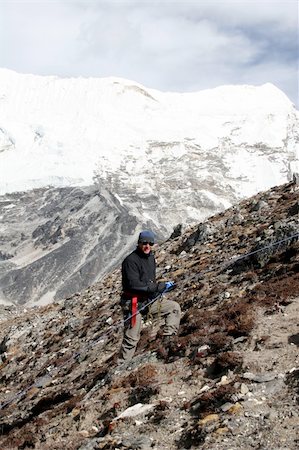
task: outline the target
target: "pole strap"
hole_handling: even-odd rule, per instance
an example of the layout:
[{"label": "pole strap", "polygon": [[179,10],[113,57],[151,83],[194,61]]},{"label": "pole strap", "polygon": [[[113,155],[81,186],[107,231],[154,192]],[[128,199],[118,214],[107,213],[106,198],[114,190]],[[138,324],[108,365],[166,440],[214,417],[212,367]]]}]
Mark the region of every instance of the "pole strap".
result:
[{"label": "pole strap", "polygon": [[131,325],[133,328],[136,324],[137,308],[138,303],[138,299],[137,297],[133,297],[131,301],[132,306],[132,310]]}]

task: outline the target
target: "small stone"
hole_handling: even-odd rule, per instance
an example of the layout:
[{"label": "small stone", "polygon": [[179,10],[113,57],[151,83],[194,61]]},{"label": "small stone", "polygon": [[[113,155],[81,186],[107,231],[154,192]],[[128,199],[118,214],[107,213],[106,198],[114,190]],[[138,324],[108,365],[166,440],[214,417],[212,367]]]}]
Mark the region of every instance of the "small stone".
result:
[{"label": "small stone", "polygon": [[171,403],[173,400],[173,398],[171,397],[164,397],[159,400],[162,402],[164,402],[169,403],[167,402]]},{"label": "small stone", "polygon": [[241,394],[246,395],[249,391],[249,389],[247,385],[243,383],[242,383],[240,388]]},{"label": "small stone", "polygon": [[211,348],[207,345],[204,345],[200,347],[197,350],[197,356],[202,357],[206,356],[208,352],[208,350]]},{"label": "small stone", "polygon": [[277,375],[278,374],[274,373],[254,374],[250,372],[247,372],[242,375],[243,377],[244,378],[260,383],[266,382],[274,380],[277,376]]},{"label": "small stone", "polygon": [[237,403],[232,406],[228,411],[230,414],[238,414],[243,408],[241,404],[237,402]]},{"label": "small stone", "polygon": [[211,389],[211,387],[207,385],[203,386],[200,390],[199,393],[202,393],[207,391]]},{"label": "small stone", "polygon": [[226,427],[222,427],[218,428],[216,431],[215,429],[215,433],[220,435],[225,434],[229,432],[229,429]]},{"label": "small stone", "polygon": [[86,430],[82,430],[78,432],[80,433],[79,434],[84,437],[89,437],[89,432]]},{"label": "small stone", "polygon": [[74,408],[71,412],[72,417],[74,417],[74,418],[78,416],[80,413],[80,409],[78,408]]},{"label": "small stone", "polygon": [[235,339],[234,338],[233,344],[235,344],[246,341],[248,339],[247,336],[241,336],[239,337]]},{"label": "small stone", "polygon": [[230,410],[234,405],[232,403],[228,402],[226,404],[225,402],[222,406],[221,404],[221,410],[224,412],[226,412]]},{"label": "small stone", "polygon": [[242,377],[247,379],[248,380],[253,380],[255,376],[254,373],[248,372],[244,372],[246,373],[243,373]]},{"label": "small stone", "polygon": [[226,385],[230,383],[230,382],[227,376],[225,374],[223,377],[222,375],[220,382],[218,383],[217,384],[221,386],[222,385]]},{"label": "small stone", "polygon": [[119,415],[116,419],[117,420],[123,418],[129,417],[133,417],[137,415],[142,414],[149,412],[153,407],[154,409],[154,405],[148,404],[144,404],[138,403],[128,408]]},{"label": "small stone", "polygon": [[210,414],[208,415],[199,421],[199,425],[205,425],[210,422],[220,421],[219,420],[219,415],[217,414]]},{"label": "small stone", "polygon": [[266,374],[261,374],[256,376],[254,380],[255,381],[259,383],[268,382],[274,380],[277,376],[277,374],[273,373],[264,373]]}]

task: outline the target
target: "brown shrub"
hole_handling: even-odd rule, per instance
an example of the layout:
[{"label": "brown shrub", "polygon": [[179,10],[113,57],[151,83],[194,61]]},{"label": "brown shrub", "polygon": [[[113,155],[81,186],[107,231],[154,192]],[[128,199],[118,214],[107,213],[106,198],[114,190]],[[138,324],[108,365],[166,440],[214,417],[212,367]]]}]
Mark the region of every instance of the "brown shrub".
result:
[{"label": "brown shrub", "polygon": [[160,424],[161,421],[167,418],[169,406],[168,402],[161,400],[160,400],[158,404],[156,406],[153,412],[148,415],[150,422],[154,424]]},{"label": "brown shrub", "polygon": [[197,448],[202,444],[204,443],[207,433],[200,425],[196,420],[192,425],[185,429],[184,430],[179,440],[177,445],[180,450],[180,448],[184,449]]},{"label": "brown shrub", "polygon": [[191,403],[191,408],[190,412],[195,415],[200,416],[204,415],[207,413],[213,413],[218,411],[221,405],[231,400],[232,395],[234,394],[236,390],[235,387],[230,384],[228,385],[224,385],[218,387],[212,391],[204,392]]},{"label": "brown shrub", "polygon": [[256,287],[253,294],[251,299],[256,302],[261,306],[272,306],[276,303],[282,304],[287,300],[291,298],[299,296],[299,278],[298,273],[291,274],[289,273],[285,273],[278,277],[272,278],[264,282]]},{"label": "brown shrub", "polygon": [[148,403],[152,396],[157,394],[161,391],[160,390],[158,386],[147,385],[149,386],[139,386],[133,389],[131,392],[129,396],[129,403],[130,405],[134,405],[138,403]]},{"label": "brown shrub", "polygon": [[223,327],[227,333],[235,337],[244,335],[248,335],[253,328],[254,324],[254,317],[253,313],[252,306],[248,301],[244,300],[237,300],[226,308],[222,308],[219,312],[218,321],[223,324]]},{"label": "brown shrub", "polygon": [[136,372],[132,373],[118,381],[117,384],[118,386],[127,387],[137,387],[148,386],[153,384],[157,381],[158,371],[155,366],[151,364],[147,364],[139,368]]},{"label": "brown shrub", "polygon": [[215,317],[215,311],[211,311],[200,309],[195,307],[187,311],[183,318],[181,322],[180,332],[180,336],[188,336],[192,335],[203,336],[208,334],[212,332],[211,325],[214,329],[216,324],[218,320],[218,317]]},{"label": "brown shrub", "polygon": [[209,336],[208,343],[210,347],[212,352],[217,352],[222,350],[222,351],[231,347],[233,339],[225,333],[223,332],[219,332],[213,334]]},{"label": "brown shrub", "polygon": [[229,370],[239,370],[242,366],[243,359],[241,355],[240,354],[236,352],[229,351],[227,352],[223,352],[217,355],[217,356],[214,363],[216,372],[221,373],[226,372]]}]

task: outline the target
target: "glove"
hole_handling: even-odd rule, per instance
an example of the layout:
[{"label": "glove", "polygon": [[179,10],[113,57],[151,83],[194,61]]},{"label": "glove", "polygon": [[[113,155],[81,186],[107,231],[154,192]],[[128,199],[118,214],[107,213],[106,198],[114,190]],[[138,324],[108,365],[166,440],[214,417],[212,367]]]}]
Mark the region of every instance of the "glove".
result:
[{"label": "glove", "polygon": [[157,286],[157,289],[158,293],[162,293],[165,292],[166,287],[166,283],[164,282],[159,282]]},{"label": "glove", "polygon": [[167,292],[175,288],[175,283],[173,281],[169,281],[165,283],[165,288],[164,292]]},{"label": "glove", "polygon": [[[151,294],[153,294],[157,292],[157,289],[159,292],[159,284],[155,283],[156,282],[151,282],[147,289],[147,292]],[[162,291],[164,289],[163,287]]]}]

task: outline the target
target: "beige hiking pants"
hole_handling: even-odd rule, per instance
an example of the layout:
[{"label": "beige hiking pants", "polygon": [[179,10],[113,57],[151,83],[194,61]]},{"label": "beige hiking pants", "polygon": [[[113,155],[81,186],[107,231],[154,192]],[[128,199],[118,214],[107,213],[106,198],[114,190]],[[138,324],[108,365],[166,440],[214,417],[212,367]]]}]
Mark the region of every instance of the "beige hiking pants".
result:
[{"label": "beige hiking pants", "polygon": [[[148,315],[152,316],[154,319],[159,318],[163,319],[164,323],[163,330],[163,335],[174,335],[178,333],[181,315],[181,310],[180,306],[177,302],[170,300],[162,299],[155,301],[151,306],[150,304]],[[120,360],[129,361],[133,356],[140,338],[140,336],[142,325],[142,316],[140,313],[136,315],[136,322],[133,328],[130,321],[125,323],[123,340],[120,355]]]}]

